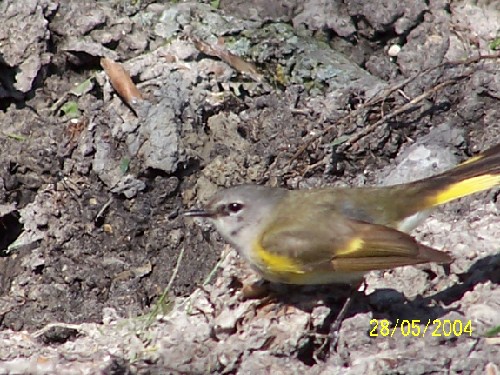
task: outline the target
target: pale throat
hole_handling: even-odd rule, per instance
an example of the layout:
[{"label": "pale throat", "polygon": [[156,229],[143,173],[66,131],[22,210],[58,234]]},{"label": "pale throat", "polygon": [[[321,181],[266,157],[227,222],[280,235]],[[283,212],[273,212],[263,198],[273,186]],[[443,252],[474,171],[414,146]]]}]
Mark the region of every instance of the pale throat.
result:
[{"label": "pale throat", "polygon": [[260,230],[260,222],[248,222],[244,220],[235,220],[235,222],[229,223],[222,221],[218,221],[214,223],[218,231],[226,241],[230,243],[237,250],[241,253],[241,252],[245,253],[245,247],[250,246],[259,234]]}]

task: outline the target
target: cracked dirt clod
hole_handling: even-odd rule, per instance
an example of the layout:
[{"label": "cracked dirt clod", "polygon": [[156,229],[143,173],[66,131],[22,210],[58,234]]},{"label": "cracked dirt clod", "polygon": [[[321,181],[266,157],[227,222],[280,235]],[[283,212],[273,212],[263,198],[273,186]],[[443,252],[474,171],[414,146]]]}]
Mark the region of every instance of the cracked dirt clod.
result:
[{"label": "cracked dirt clod", "polygon": [[[366,293],[358,295],[341,328],[337,352],[325,355],[327,327],[345,299],[345,291],[337,286],[301,287],[270,285],[274,300],[243,300],[241,285],[255,277],[210,228],[184,219],[181,212],[206,200],[218,188],[242,182],[255,182],[292,188],[325,185],[387,184],[416,178],[418,173],[434,173],[500,141],[499,60],[494,56],[500,12],[495,2],[357,1],[288,1],[278,5],[268,1],[220,2],[220,10],[204,4],[72,2],[54,0],[4,1],[0,4],[2,67],[0,71],[0,245],[0,335],[0,373],[240,373],[366,374],[371,373],[482,373],[497,370],[500,346],[484,336],[498,321],[500,269],[498,191],[486,192],[439,209],[413,233],[419,241],[452,253],[455,260],[448,271],[439,266],[411,267],[368,274]],[[472,323],[473,336],[447,337],[369,337],[371,319],[439,319]],[[104,55],[121,62],[145,98],[132,112],[116,94],[97,64]],[[262,80],[254,81],[216,56],[208,56],[196,48],[190,35],[255,65]],[[172,279],[171,289],[153,322],[147,315]],[[74,89],[83,82],[90,82],[87,90],[75,96]],[[388,54],[394,44],[400,52]]]}]

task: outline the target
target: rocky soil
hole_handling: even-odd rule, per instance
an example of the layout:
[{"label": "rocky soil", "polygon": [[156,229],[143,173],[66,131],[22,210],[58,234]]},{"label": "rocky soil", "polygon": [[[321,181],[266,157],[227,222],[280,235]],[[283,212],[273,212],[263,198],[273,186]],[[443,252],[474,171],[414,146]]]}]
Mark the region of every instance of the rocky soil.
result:
[{"label": "rocky soil", "polygon": [[[256,277],[207,224],[182,217],[182,211],[206,201],[217,189],[244,182],[299,188],[329,185],[369,185],[398,183],[434,174],[500,142],[500,5],[494,1],[259,1],[228,1],[202,2],[6,0],[0,3],[0,329],[0,374],[430,374],[499,374],[500,338],[490,331],[500,325],[500,190],[482,193],[439,209],[413,233],[421,242],[449,252],[456,260],[448,267],[430,265],[370,273],[340,329],[336,350],[329,351],[329,328],[347,295],[341,286],[303,287],[271,285],[273,299],[242,299],[242,286]],[[409,335],[402,320],[412,321],[422,332],[430,321],[427,335]],[[455,322],[456,333],[441,331],[436,320]],[[391,334],[370,335],[385,320],[389,321]],[[120,63],[127,73],[102,68],[110,61]]]}]

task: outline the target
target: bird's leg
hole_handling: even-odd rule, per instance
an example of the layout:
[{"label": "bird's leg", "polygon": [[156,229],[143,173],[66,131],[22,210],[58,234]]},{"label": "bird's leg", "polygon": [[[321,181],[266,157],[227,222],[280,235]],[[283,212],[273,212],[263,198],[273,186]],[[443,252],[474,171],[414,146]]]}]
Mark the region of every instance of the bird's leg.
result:
[{"label": "bird's leg", "polygon": [[269,282],[263,279],[258,280],[253,282],[248,283],[244,283],[242,287],[242,295],[243,299],[262,299],[269,295],[270,290],[269,289]]},{"label": "bird's leg", "polygon": [[339,331],[344,318],[348,311],[351,306],[357,292],[361,292],[365,290],[366,285],[363,278],[361,281],[351,286],[351,289],[348,297],[344,303],[335,320],[332,324],[330,328],[330,338],[331,336],[330,345],[330,350],[331,352],[335,351],[337,346],[339,335]]}]

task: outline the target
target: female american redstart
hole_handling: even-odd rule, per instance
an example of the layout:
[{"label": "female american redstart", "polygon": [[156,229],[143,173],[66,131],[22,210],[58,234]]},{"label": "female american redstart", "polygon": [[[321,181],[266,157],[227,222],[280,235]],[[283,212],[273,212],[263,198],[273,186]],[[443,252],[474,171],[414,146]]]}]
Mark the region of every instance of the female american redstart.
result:
[{"label": "female american redstart", "polygon": [[258,274],[270,281],[292,284],[352,283],[361,279],[365,272],[430,262],[449,263],[453,259],[447,254],[419,243],[407,233],[426,218],[432,208],[456,199],[500,185],[500,144],[445,172],[416,182],[385,187],[327,188],[294,191],[255,185],[240,185],[220,191],[203,208],[187,211],[186,216],[207,218],[214,223],[219,233],[236,248]]}]

